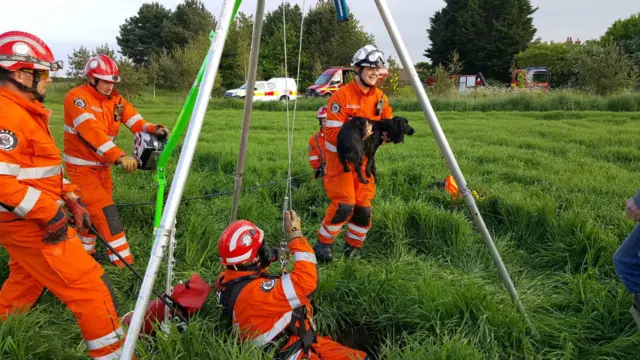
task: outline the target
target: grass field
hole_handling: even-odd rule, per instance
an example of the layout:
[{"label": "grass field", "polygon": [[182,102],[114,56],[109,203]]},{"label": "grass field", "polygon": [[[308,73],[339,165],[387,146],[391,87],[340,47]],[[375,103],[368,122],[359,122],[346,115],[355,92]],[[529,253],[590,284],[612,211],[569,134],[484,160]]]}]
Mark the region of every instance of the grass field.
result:
[{"label": "grass field", "polygon": [[[321,265],[317,295],[319,331],[382,359],[638,359],[640,335],[628,311],[631,300],[614,273],[612,257],[618,245],[634,227],[623,215],[624,201],[635,193],[640,183],[640,113],[580,112],[439,112],[442,125],[469,185],[485,196],[478,204],[538,334],[532,335],[513,306],[463,203],[453,203],[445,192],[427,186],[449,174],[422,113],[397,112],[410,120],[417,133],[403,144],[383,146],[378,153],[379,188],[374,203],[374,224],[360,260],[345,261],[340,254],[330,265]],[[0,329],[0,359],[85,359],[86,349],[71,313],[49,293],[30,314],[11,317]],[[219,270],[216,240],[228,221],[231,205],[230,195],[207,200],[195,200],[182,204],[177,221],[177,279],[185,279],[194,271],[213,283]],[[226,334],[213,293],[202,312],[190,324],[187,333],[140,340],[139,359],[267,359],[260,349],[237,344],[235,338]],[[242,116],[241,110],[209,110],[184,196],[193,196],[232,190]],[[244,184],[249,187],[287,177],[286,115],[273,112],[254,112]],[[306,142],[317,126],[313,111],[299,112],[296,122],[293,175],[309,175],[295,180],[294,207],[303,217],[303,228],[312,243],[328,202],[319,182],[313,182],[306,157]],[[264,229],[269,243],[276,246],[281,238],[280,210],[285,183],[243,193],[238,217],[250,219]],[[143,271],[152,245],[153,206],[119,208],[139,270]],[[114,169],[116,203],[153,201],[156,189],[149,171],[128,175]],[[114,286],[122,315],[133,308],[140,285],[130,273],[105,264]],[[148,120],[171,125],[180,109],[179,101],[165,105],[154,102],[138,104],[138,109]],[[62,146],[62,106],[56,97],[48,105],[55,109],[51,128]],[[132,136],[123,127],[117,144],[130,151]],[[7,255],[0,251],[0,280],[8,276]],[[342,236],[335,248],[342,249]]]}]

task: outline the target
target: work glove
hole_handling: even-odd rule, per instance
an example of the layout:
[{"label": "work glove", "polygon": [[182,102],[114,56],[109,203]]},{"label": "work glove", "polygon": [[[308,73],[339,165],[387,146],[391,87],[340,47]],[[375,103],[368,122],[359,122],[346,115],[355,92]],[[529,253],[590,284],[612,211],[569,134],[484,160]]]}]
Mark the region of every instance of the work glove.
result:
[{"label": "work glove", "polygon": [[133,157],[129,156],[122,156],[116,160],[116,165],[122,165],[122,166],[126,173],[131,173],[137,169],[138,165],[138,163]]},{"label": "work glove", "polygon": [[285,212],[284,217],[285,226],[285,230],[287,233],[290,240],[303,236],[301,228],[301,220],[297,215],[295,211],[292,210]]},{"label": "work glove", "polygon": [[57,244],[67,239],[68,219],[60,207],[55,216],[44,225],[45,234],[42,241],[47,244]]},{"label": "work glove", "polygon": [[85,206],[82,202],[81,199],[76,197],[72,199],[67,194],[62,195],[62,200],[64,201],[67,208],[72,214],[72,223],[78,231],[79,230],[91,225],[91,221],[89,213]]},{"label": "work glove", "polygon": [[162,140],[168,138],[169,134],[169,130],[163,126],[161,125],[157,125],[156,124],[155,129],[156,127],[154,135],[160,139]]}]

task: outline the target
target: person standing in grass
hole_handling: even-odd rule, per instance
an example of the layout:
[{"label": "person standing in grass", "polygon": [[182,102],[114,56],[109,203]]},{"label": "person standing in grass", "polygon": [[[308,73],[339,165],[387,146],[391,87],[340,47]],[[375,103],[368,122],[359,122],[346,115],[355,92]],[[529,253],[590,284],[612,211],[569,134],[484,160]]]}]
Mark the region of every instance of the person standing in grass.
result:
[{"label": "person standing in grass", "polygon": [[[363,245],[368,232],[372,225],[372,207],[371,202],[375,195],[376,185],[373,176],[369,177],[366,184],[360,182],[355,171],[345,172],[338,155],[337,140],[341,127],[352,117],[363,117],[373,121],[392,118],[392,109],[389,105],[387,96],[376,86],[381,70],[385,68],[384,53],[372,45],[367,45],[355,53],[351,63],[357,77],[330,97],[328,103],[328,113],[325,130],[325,146],[326,172],[323,178],[323,184],[326,192],[331,201],[318,231],[318,241],[315,245],[314,250],[319,260],[330,262],[333,257],[333,243],[345,224],[347,225],[345,256],[356,254]],[[367,161],[366,156],[362,165],[364,174]],[[372,135],[370,129],[366,136]]]},{"label": "person standing in grass", "polygon": [[[121,165],[127,173],[133,172],[138,166],[137,161],[126,153],[113,142],[117,136],[121,125],[125,125],[132,133],[145,132],[165,139],[170,133],[165,127],[146,122],[133,106],[119,94],[114,87],[121,80],[119,70],[115,61],[108,56],[100,54],[89,59],[82,73],[88,78],[88,82],[69,91],[64,100],[64,160],[67,173],[72,181],[80,186],[80,191],[97,229],[109,244],[129,263],[133,263],[133,257],[115,204],[112,198],[113,186],[110,165]],[[96,235],[84,230],[79,235],[88,253],[95,255]],[[109,250],[107,254],[114,265],[122,268],[126,265]]]},{"label": "person standing in grass", "polygon": [[289,240],[288,247],[294,261],[293,270],[289,273],[279,276],[266,273],[269,265],[278,259],[277,252],[268,249],[265,243],[263,230],[247,220],[239,220],[230,224],[220,236],[218,244],[218,253],[226,270],[218,276],[216,283],[218,299],[224,309],[223,313],[231,322],[235,329],[240,331],[240,341],[250,341],[257,346],[263,347],[269,351],[275,348],[276,359],[370,360],[366,353],[346,347],[326,337],[320,337],[316,332],[314,322],[315,307],[313,301],[318,279],[316,260],[313,250],[302,233],[300,218],[296,215],[295,211],[287,211],[285,215],[285,227]]},{"label": "person standing in grass", "polygon": [[78,229],[91,221],[87,211],[74,191],[78,188],[63,177],[61,156],[49,129],[50,111],[42,105],[48,85],[51,81],[50,72],[62,69],[62,64],[56,61],[49,47],[39,38],[26,32],[12,31],[0,35],[0,243],[9,254],[9,276],[4,282],[0,291],[0,320],[4,321],[12,313],[29,310],[47,289],[65,304],[76,318],[90,355],[94,359],[117,359],[125,337],[116,309],[109,282],[101,266],[86,253],[74,229],[68,226],[70,221],[63,210],[63,205],[72,215],[73,222]]},{"label": "person standing in grass", "polygon": [[[637,225],[619,248],[613,258],[616,273],[624,284],[627,289],[632,295],[632,301],[633,305],[630,310],[639,328],[640,326],[640,225]],[[640,222],[640,190],[634,197],[626,201],[626,213],[627,217],[637,222]]]}]

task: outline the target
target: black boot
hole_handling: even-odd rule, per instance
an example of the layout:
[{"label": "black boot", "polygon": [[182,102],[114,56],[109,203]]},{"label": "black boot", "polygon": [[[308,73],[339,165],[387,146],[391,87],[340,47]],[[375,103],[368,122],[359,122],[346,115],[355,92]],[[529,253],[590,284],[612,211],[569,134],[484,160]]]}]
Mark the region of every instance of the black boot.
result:
[{"label": "black boot", "polygon": [[107,253],[101,253],[95,252],[91,254],[91,255],[93,259],[100,263],[110,263],[110,259]]},{"label": "black boot", "polygon": [[333,245],[331,244],[325,244],[318,241],[315,245],[314,247],[314,251],[316,256],[316,259],[322,261],[327,262],[331,262],[333,257],[332,250]]}]

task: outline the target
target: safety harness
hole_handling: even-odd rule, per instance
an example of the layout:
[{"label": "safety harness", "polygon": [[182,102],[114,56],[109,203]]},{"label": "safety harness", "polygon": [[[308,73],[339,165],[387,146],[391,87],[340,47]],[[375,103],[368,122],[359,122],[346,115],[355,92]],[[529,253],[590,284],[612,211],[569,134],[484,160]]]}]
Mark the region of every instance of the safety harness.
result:
[{"label": "safety harness", "polygon": [[[292,311],[291,321],[283,331],[271,341],[271,343],[264,350],[269,350],[276,346],[278,350],[274,359],[287,359],[294,354],[301,350],[306,354],[313,350],[311,345],[317,341],[316,332],[311,323],[307,330],[306,321],[308,315],[306,306],[300,306]],[[238,297],[244,287],[255,280],[264,279],[278,279],[280,276],[267,274],[250,274],[221,284],[225,290],[217,292],[219,302],[223,307],[223,314],[229,321],[228,325],[231,326],[233,315],[233,310]],[[287,344],[291,335],[296,335],[300,339],[284,350],[279,350]],[[315,304],[313,300],[314,295],[313,293],[308,296],[315,311]]]}]

